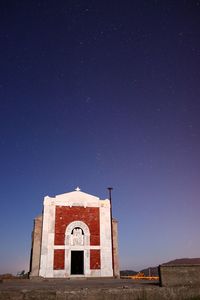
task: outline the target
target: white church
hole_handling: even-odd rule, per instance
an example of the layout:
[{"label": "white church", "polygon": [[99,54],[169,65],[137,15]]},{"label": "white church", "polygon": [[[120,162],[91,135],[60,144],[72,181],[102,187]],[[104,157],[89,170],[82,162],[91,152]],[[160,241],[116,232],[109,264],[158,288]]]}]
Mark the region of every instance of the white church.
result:
[{"label": "white church", "polygon": [[74,191],[62,194],[53,197],[45,196],[43,204],[43,213],[35,218],[32,236],[32,244],[30,268],[30,277],[59,278],[88,277],[119,277],[118,239],[118,233],[117,222],[112,216],[111,199],[102,199],[84,192],[78,188]]}]

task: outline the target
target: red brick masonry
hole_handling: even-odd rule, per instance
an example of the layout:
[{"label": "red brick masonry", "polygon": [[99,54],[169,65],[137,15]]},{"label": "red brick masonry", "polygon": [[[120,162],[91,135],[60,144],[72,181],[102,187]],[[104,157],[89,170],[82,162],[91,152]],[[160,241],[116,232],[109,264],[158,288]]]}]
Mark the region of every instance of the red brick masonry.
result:
[{"label": "red brick masonry", "polygon": [[[55,236],[54,245],[64,245],[65,234],[66,228],[71,222],[76,221],[81,221],[85,223],[89,227],[90,233],[90,246],[100,246],[100,230],[99,211],[99,207],[76,207],[60,206],[56,206],[55,227]],[[64,250],[54,250],[54,269],[64,269]],[[90,265],[91,269],[100,269],[100,250],[90,250]]]},{"label": "red brick masonry", "polygon": [[54,250],[54,270],[57,270],[64,269],[64,257],[65,253],[64,249],[58,249]]},{"label": "red brick masonry", "polygon": [[100,258],[100,250],[90,250],[90,269],[100,269],[101,265]]}]

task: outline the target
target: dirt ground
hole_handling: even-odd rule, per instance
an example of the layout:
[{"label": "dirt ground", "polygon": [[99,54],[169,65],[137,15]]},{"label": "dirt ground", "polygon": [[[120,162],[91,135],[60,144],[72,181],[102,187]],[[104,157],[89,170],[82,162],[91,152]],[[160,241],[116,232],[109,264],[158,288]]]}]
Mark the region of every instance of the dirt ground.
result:
[{"label": "dirt ground", "polygon": [[31,280],[27,279],[10,279],[0,281],[0,300],[76,300],[148,300],[200,300],[200,286],[193,287],[187,286],[173,287],[175,288],[160,287],[158,282],[150,281],[138,281],[130,279],[61,279],[42,279],[38,280],[34,279]]},{"label": "dirt ground", "polygon": [[0,284],[0,290],[42,290],[40,289],[47,290],[45,289],[52,290],[67,290],[82,289],[113,288],[125,289],[130,288],[145,286],[159,287],[159,283],[155,281],[144,281],[146,280],[135,281],[131,279],[38,279],[40,280],[32,279],[33,280],[25,279],[19,279],[15,280],[11,279],[3,280]]}]

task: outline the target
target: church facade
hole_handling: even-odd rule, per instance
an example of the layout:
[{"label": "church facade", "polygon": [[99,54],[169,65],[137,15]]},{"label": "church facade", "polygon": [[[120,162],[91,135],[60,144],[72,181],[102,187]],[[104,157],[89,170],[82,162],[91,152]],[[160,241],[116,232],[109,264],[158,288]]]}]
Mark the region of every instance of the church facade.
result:
[{"label": "church facade", "polygon": [[30,270],[30,277],[59,278],[82,277],[119,277],[118,238],[117,221],[112,219],[111,204],[109,199],[102,200],[95,196],[82,192],[78,187],[77,190],[52,197],[46,196],[44,200],[43,214],[35,218],[32,236],[32,244]]}]

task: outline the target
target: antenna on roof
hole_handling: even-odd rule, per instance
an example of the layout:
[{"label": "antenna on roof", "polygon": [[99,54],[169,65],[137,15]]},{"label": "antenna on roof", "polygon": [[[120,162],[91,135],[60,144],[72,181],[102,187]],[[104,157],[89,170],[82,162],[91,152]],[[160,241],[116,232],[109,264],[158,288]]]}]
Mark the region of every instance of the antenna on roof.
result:
[{"label": "antenna on roof", "polygon": [[106,188],[108,189],[109,195],[109,199],[111,203],[112,200],[112,192],[113,188],[111,187]]}]

